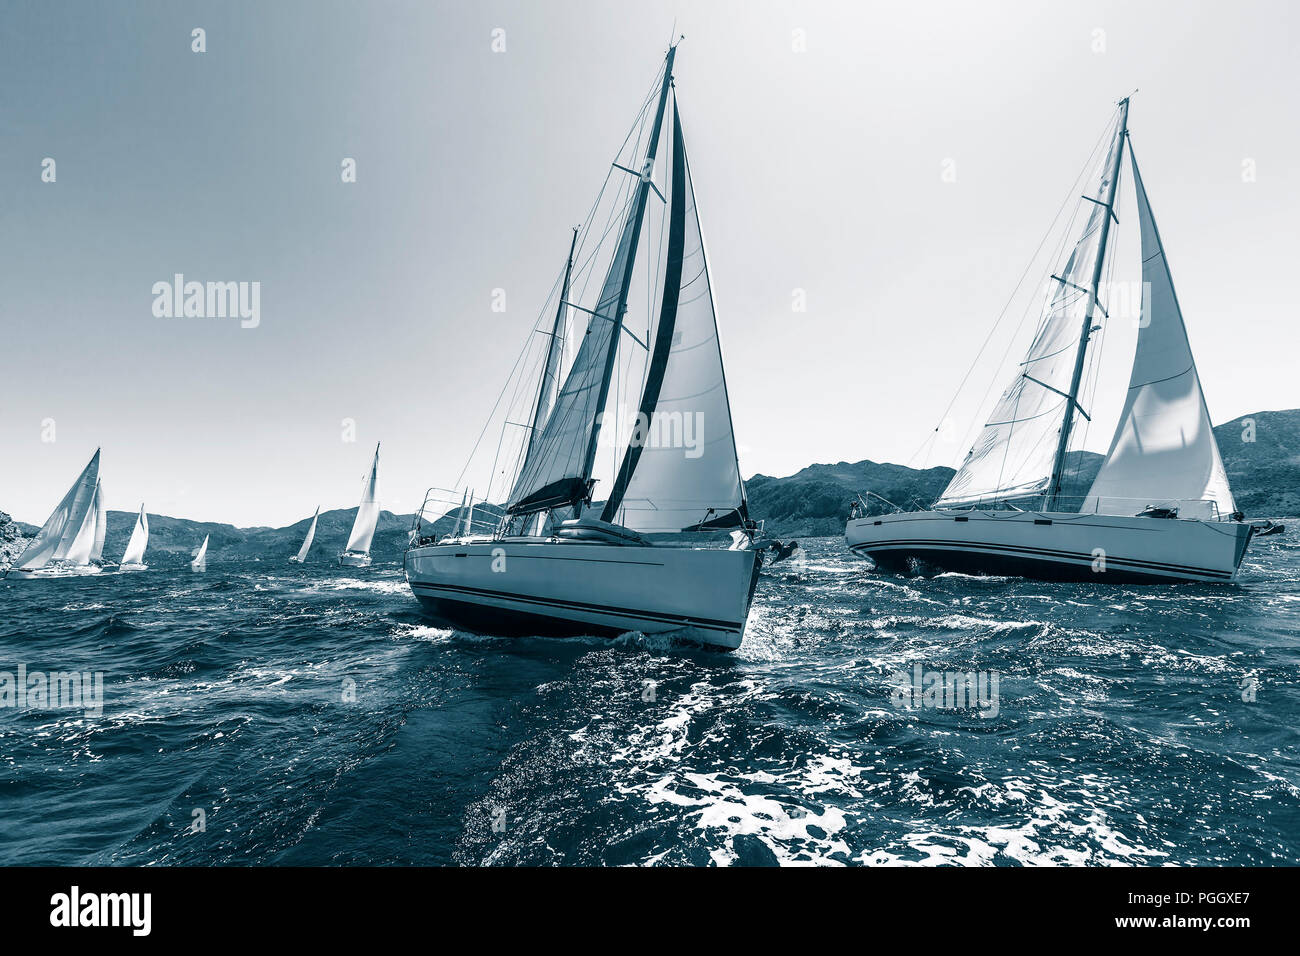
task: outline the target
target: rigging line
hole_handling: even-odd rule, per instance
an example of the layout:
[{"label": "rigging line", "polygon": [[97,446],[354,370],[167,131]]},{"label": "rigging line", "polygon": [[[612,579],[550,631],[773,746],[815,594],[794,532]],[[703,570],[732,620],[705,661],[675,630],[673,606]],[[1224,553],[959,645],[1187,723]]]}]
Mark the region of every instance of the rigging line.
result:
[{"label": "rigging line", "polygon": [[[560,429],[545,445],[538,448],[538,460],[556,450],[554,444],[565,431],[572,417],[580,415],[580,419],[585,419],[590,409],[590,388],[583,388],[587,395],[583,398],[581,406],[570,405],[559,420]],[[621,223],[626,219],[626,214],[635,198],[635,189],[628,186],[629,198],[620,206],[616,206],[610,210],[609,222],[601,239],[582,267],[584,270],[599,253],[614,225]],[[579,291],[584,295],[587,284],[595,272],[589,269],[584,277],[583,289]],[[570,452],[575,442],[583,438],[583,434],[575,433],[570,438]]]},{"label": "rigging line", "polygon": [[[1058,221],[1077,189],[1079,183],[1091,167],[1094,157],[1110,129],[1109,125],[1102,133],[1056,213],[1048,229],[1043,236],[998,316],[949,403],[940,417],[940,422],[933,431],[937,431],[947,417],[988,344],[1033,266],[1045,243],[1055,229]],[[915,460],[915,452],[908,464]]]},{"label": "rigging line", "polygon": [[[1078,218],[1081,203],[1076,203],[1075,210],[1071,215],[1054,248],[1050,261],[1058,262],[1063,258],[1065,249],[1070,243],[1070,236],[1074,233],[1075,222]],[[1054,315],[1062,307],[1060,303],[1054,303],[1049,295],[1048,301],[1038,308],[1039,318],[1035,330],[1033,343],[1037,343]],[[1013,346],[1020,336],[1020,330],[1034,308],[1036,300],[1027,301],[1014,333],[1009,337],[1003,353],[998,363],[998,368],[1004,367]],[[991,377],[976,409],[981,409],[985,407],[992,392],[998,381],[997,377]],[[1093,160],[1101,141],[1099,140],[1088,160],[1084,163],[1084,170],[1080,173],[1072,187],[1071,192],[1077,189],[1080,180],[1088,169],[1092,167]],[[976,413],[975,422],[984,416]],[[1062,210],[1058,210],[1057,216],[1058,220]],[[1077,250],[1079,244],[1077,240],[1074,244]],[[1003,395],[1010,390],[1011,386],[1008,386]],[[1068,194],[1065,203],[1069,202]],[[988,413],[993,414],[996,408]],[[1104,140],[1105,131],[1101,136]],[[1039,255],[1035,252],[1035,259]],[[1031,353],[1033,347],[1031,343]],[[976,434],[980,433],[977,429]]]},{"label": "rigging line", "polygon": [[[650,105],[654,100],[654,96],[662,75],[664,67],[660,67],[656,74],[655,83],[651,88],[637,114],[615,156],[616,160],[620,157],[636,132],[636,143],[640,142],[642,128],[645,124],[645,114]],[[576,270],[578,274],[586,273],[582,290],[584,292],[591,275],[587,268],[603,246],[605,241],[620,210],[625,210],[630,202],[630,197],[621,204],[616,202],[612,206],[603,232],[595,247],[588,256],[586,260],[582,262]],[[605,179],[580,228],[581,241],[579,247],[580,251],[585,246],[590,234],[590,229],[602,200],[605,195],[614,168],[612,165],[606,172]],[[557,284],[552,290],[552,295],[547,298],[535,327],[535,332],[540,326],[541,318],[547,313],[549,305],[558,285],[563,280],[557,277]],[[522,445],[520,450],[516,457],[516,465],[513,471],[517,472],[524,466]],[[561,370],[557,370],[557,379],[562,384]],[[567,417],[561,420],[561,424],[567,423]],[[495,473],[495,459],[492,471]],[[497,449],[499,456],[500,441]],[[565,331],[567,336],[567,324]],[[518,393],[516,388],[516,399]]]},{"label": "rigging line", "polygon": [[[1038,309],[1038,316],[1029,354],[1040,341],[1049,324],[1062,309],[1067,309],[1070,304],[1059,300],[1059,296],[1049,292],[1046,300]],[[1065,260],[1065,249],[1070,246],[1084,204],[1080,199],[1075,205],[1050,258],[1051,264]],[[1112,121],[1102,132],[1071,188],[1056,217],[1058,221],[1071,196],[1077,192],[1084,177],[1088,175],[1089,170],[1095,170],[1098,152],[1114,125]],[[1006,347],[997,367],[1004,367],[1013,346],[1020,338],[1020,331],[1035,306],[1035,300],[1027,300],[1020,320],[1014,332],[1008,339]],[[998,377],[991,377],[987,386],[977,406],[976,423],[984,415],[977,411],[986,407],[990,396],[998,382]],[[1078,250],[1085,245],[1085,236],[1073,241],[1073,250],[1067,262],[1073,263],[1078,254]],[[1057,228],[1055,222],[1044,237],[1044,241]],[[1036,252],[1032,264],[1040,253]],[[1040,242],[1039,251],[1044,243]]]},{"label": "rigging line", "polygon": [[[605,245],[605,241],[612,228],[612,224],[621,221],[626,222],[627,213],[639,190],[629,181],[623,185],[629,198],[622,204],[615,202],[610,213],[610,223],[580,268],[583,273],[582,293],[584,293],[596,270],[587,268]],[[654,86],[641,109],[616,159],[620,158],[628,142],[632,140],[632,132],[636,133],[634,152],[639,155],[641,141],[646,132],[645,116],[650,103],[654,101]],[[578,414],[578,409],[572,406],[565,409],[562,416],[558,421],[559,427],[552,430],[552,440],[545,443],[547,447],[538,449],[537,461],[549,457],[551,447],[564,438],[571,416]],[[582,417],[579,422],[592,414],[590,391],[581,398],[581,409]],[[667,61],[656,73],[656,87],[661,87],[664,73],[667,67]],[[581,439],[585,439],[588,429],[580,429],[581,434],[570,436],[570,445]],[[606,174],[606,184],[614,169],[612,165]],[[617,348],[618,343],[614,342],[610,347]],[[618,252],[617,247],[613,253],[617,258]],[[584,236],[584,247],[586,244],[586,237]],[[617,215],[621,211],[623,216]],[[598,304],[598,309],[602,306]]]},{"label": "rigging line", "polygon": [[[606,173],[603,182],[582,229],[575,260],[578,264],[574,272],[575,277],[583,274],[603,245],[621,204],[615,202],[600,238],[595,247],[584,261],[581,255],[586,245],[590,226],[609,185],[617,160],[621,158],[635,135],[633,159],[638,151],[646,115],[661,85],[661,77],[666,64],[660,66],[641,106],[638,110]],[[591,277],[586,273],[580,293],[585,293],[586,283]],[[618,188],[632,193],[631,187],[625,184]]]}]

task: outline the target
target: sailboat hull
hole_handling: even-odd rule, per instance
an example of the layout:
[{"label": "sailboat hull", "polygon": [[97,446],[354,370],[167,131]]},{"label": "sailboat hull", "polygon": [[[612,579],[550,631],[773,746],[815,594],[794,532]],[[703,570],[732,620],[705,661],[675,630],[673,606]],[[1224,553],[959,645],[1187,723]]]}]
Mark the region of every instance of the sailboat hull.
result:
[{"label": "sailboat hull", "polygon": [[48,565],[37,569],[11,569],[6,573],[5,577],[21,580],[42,579],[85,576],[102,573],[102,567],[92,564],[87,565],[67,566]]},{"label": "sailboat hull", "polygon": [[847,522],[846,543],[855,554],[871,558],[880,570],[899,572],[915,571],[917,564],[963,573],[1019,576],[1047,580],[1117,583],[1226,582],[1234,581],[1251,535],[1251,526],[1241,523],[1068,513],[994,511],[931,511],[860,518]]},{"label": "sailboat hull", "polygon": [[148,566],[142,563],[126,563],[119,565],[117,570],[120,572],[138,572],[147,570]]},{"label": "sailboat hull", "polygon": [[426,615],[445,625],[475,633],[502,636],[616,636],[630,632],[653,634],[681,631],[684,638],[728,651],[740,645],[757,576],[759,557],[756,551],[599,543],[535,538],[439,544],[411,549],[405,556],[405,576]]},{"label": "sailboat hull", "polygon": [[363,568],[371,566],[372,560],[370,554],[360,554],[344,552],[339,555],[339,562],[340,566]]}]

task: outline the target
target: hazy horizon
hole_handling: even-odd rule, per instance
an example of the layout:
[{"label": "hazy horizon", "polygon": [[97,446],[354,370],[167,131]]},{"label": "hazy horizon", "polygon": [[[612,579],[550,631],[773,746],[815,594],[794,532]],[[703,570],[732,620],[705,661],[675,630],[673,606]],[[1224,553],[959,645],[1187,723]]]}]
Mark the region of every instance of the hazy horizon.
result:
[{"label": "hazy horizon", "polygon": [[[376,441],[382,441],[381,507],[401,515],[417,508],[425,488],[455,481],[553,282],[570,226],[584,216],[675,30],[686,35],[675,69],[710,259],[743,475],[789,475],[812,463],[870,460],[955,466],[966,446],[951,436],[914,459],[935,427],[1120,98],[1136,88],[1129,124],[1214,421],[1300,405],[1291,371],[1300,336],[1286,306],[1300,196],[1295,179],[1300,91],[1288,76],[1299,12],[1285,2],[1249,2],[1228,12],[1210,3],[671,3],[452,3],[104,4],[13,2],[0,13],[0,78],[8,91],[0,169],[9,188],[0,231],[6,385],[0,404],[0,511],[40,524],[99,445],[108,508],[248,526],[284,527],[322,510],[355,508]],[[259,321],[157,316],[154,287],[179,273],[189,281],[260,283]],[[1105,451],[1127,379],[1132,336],[1116,329],[1085,447]],[[952,433],[967,438],[1003,348],[1016,349],[1010,314],[954,413]],[[1136,241],[1120,237],[1121,274],[1136,272]],[[192,29],[204,29],[205,52],[192,51]],[[339,174],[346,159],[356,160],[355,183]]]}]

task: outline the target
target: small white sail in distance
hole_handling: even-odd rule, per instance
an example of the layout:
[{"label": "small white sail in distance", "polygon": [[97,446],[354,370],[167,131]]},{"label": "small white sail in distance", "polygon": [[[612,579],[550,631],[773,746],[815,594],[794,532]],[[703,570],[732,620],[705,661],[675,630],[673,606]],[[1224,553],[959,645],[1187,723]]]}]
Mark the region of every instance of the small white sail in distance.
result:
[{"label": "small white sail in distance", "polygon": [[295,562],[304,563],[313,542],[317,526],[319,511],[319,505],[318,505],[300,549],[295,558]]},{"label": "small white sail in distance", "polygon": [[191,564],[191,570],[196,571],[206,571],[206,554],[210,537],[206,535]]},{"label": "small white sail in distance", "polygon": [[362,554],[369,553],[379,514],[379,505],[377,495],[377,473],[379,457],[379,445],[377,443],[371,470],[368,477],[364,480],[362,496],[345,551],[349,553]]},{"label": "small white sail in distance", "polygon": [[148,522],[143,503],[142,502],[136,522],[121,561],[121,565],[143,565],[144,556],[147,546],[149,534]]}]

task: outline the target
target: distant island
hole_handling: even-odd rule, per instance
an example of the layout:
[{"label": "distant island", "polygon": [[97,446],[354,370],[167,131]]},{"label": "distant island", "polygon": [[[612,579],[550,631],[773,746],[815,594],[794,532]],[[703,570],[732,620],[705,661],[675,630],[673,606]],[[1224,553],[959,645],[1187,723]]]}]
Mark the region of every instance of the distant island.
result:
[{"label": "distant island", "polygon": [[[949,467],[915,468],[866,460],[853,463],[813,464],[786,478],[756,475],[746,483],[752,517],[765,523],[766,533],[784,537],[842,535],[849,502],[856,494],[870,492],[902,507],[927,507],[942,491],[955,471]],[[1300,409],[1259,412],[1219,425],[1214,430],[1238,505],[1249,518],[1300,516]],[[311,518],[280,528],[250,528],[150,514],[149,564],[161,566],[182,566],[205,534],[210,536],[210,560],[233,559],[287,560],[300,546]],[[310,561],[333,561],[345,545],[357,510],[353,508],[321,512]],[[381,511],[371,551],[376,562],[400,560],[414,516]],[[0,568],[10,565],[38,529],[0,512]],[[1066,494],[1084,494],[1099,469],[1103,456],[1092,452],[1075,452],[1067,460]],[[136,519],[136,512],[108,511],[104,554],[114,560],[121,555]],[[455,513],[434,523],[437,534],[450,532]],[[872,511],[888,511],[888,506],[872,498]]]}]

